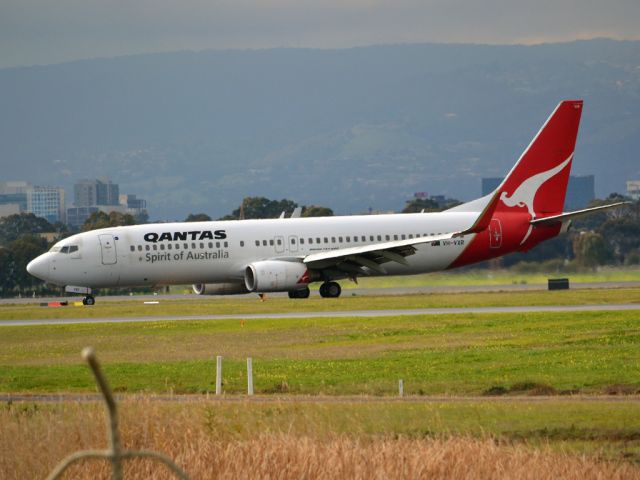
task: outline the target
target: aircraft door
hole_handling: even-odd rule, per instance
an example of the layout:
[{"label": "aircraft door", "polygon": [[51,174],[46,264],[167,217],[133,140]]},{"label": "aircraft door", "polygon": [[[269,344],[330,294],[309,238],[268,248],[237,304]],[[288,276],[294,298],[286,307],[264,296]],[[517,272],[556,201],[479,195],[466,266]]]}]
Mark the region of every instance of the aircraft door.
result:
[{"label": "aircraft door", "polygon": [[275,249],[276,253],[284,253],[284,237],[280,236],[275,236]]},{"label": "aircraft door", "polygon": [[502,230],[500,220],[495,218],[491,220],[489,226],[489,247],[492,249],[497,249],[501,247],[502,243]]},{"label": "aircraft door", "polygon": [[102,264],[107,265],[112,265],[117,263],[117,257],[116,246],[113,235],[107,234],[100,234],[99,237],[100,246],[101,248]]},{"label": "aircraft door", "polygon": [[289,236],[289,251],[292,252],[297,252],[298,250],[298,237],[296,236]]}]

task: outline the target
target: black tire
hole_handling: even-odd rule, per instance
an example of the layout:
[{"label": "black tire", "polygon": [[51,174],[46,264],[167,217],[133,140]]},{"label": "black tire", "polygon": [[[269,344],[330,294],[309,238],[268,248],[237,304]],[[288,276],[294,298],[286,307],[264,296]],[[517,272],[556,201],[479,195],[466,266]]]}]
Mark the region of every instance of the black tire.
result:
[{"label": "black tire", "polygon": [[93,296],[89,295],[85,297],[84,296],[83,302],[82,300],[83,305],[91,306],[95,304],[95,299]]},{"label": "black tire", "polygon": [[335,298],[339,297],[341,293],[341,289],[340,285],[336,282],[331,282],[327,283],[327,293],[329,298]]},{"label": "black tire", "polygon": [[305,287],[307,288],[296,290],[288,291],[288,294],[289,298],[294,299],[301,299],[308,298],[310,295],[310,291],[308,287]]},{"label": "black tire", "polygon": [[339,297],[341,293],[341,289],[340,285],[336,282],[324,282],[320,287],[320,295],[325,298],[335,298]]}]

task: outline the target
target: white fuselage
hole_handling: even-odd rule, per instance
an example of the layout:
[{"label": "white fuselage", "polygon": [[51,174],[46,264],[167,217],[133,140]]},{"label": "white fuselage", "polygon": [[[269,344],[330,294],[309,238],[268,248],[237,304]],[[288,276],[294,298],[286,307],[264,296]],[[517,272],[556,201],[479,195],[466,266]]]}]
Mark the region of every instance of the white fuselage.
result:
[{"label": "white fuselage", "polygon": [[[314,253],[460,231],[473,222],[478,213],[460,212],[402,214],[283,219],[152,224],[107,228],[74,235],[59,242],[49,251],[30,263],[30,272],[50,283],[60,285],[79,285],[92,288],[124,286],[142,286],[174,284],[242,282],[247,265],[260,260],[301,259]],[[441,242],[436,246],[417,245],[415,254],[406,257],[407,265],[391,262],[385,265],[386,273],[392,275],[424,273],[446,269],[460,254],[474,235],[473,234]],[[371,270],[372,275],[381,274]]]}]

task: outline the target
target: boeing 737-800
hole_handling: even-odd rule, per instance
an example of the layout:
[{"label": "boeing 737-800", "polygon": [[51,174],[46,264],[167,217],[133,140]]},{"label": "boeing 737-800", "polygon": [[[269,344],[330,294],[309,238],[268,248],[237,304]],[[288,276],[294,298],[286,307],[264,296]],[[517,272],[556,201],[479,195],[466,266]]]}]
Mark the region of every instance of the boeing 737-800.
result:
[{"label": "boeing 737-800", "polygon": [[52,284],[65,286],[67,292],[85,295],[84,304],[94,304],[93,288],[192,284],[196,294],[224,294],[288,292],[291,298],[308,298],[310,282],[321,282],[320,296],[337,298],[342,290],[336,280],[366,276],[415,274],[456,268],[518,251],[524,251],[565,231],[573,218],[620,204],[565,213],[563,208],[583,104],[580,100],[568,100],[560,103],[497,189],[489,195],[439,213],[400,214],[154,224],[107,228],[78,234],[58,242],[46,253],[31,261],[27,267],[29,273]]}]

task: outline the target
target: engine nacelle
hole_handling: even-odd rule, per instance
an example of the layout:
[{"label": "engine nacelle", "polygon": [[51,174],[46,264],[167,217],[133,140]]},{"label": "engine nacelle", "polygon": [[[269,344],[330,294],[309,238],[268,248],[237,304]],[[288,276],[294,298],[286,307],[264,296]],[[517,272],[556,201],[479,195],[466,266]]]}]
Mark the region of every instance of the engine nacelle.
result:
[{"label": "engine nacelle", "polygon": [[245,283],[215,283],[211,284],[193,284],[192,288],[195,294],[200,295],[225,295],[244,294],[249,293],[244,284]]},{"label": "engine nacelle", "polygon": [[318,274],[314,274],[308,270],[306,265],[300,262],[294,262],[278,260],[266,260],[252,263],[246,267],[244,279],[246,288],[250,291],[259,293],[297,290],[306,287],[309,282],[316,281]]}]

